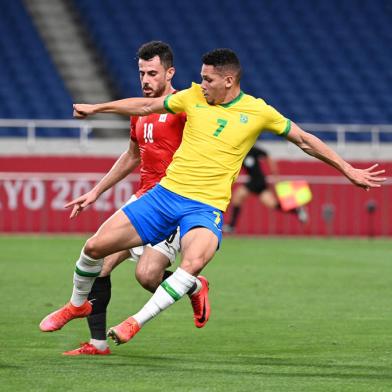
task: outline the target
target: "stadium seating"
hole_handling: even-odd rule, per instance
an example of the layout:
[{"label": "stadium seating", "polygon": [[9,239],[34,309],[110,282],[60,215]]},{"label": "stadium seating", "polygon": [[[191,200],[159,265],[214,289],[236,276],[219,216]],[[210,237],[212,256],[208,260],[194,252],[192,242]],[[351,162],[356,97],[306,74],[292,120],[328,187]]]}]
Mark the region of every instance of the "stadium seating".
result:
[{"label": "stadium seating", "polygon": [[[199,81],[200,55],[213,48],[229,46],[238,52],[244,67],[243,89],[250,93],[262,96],[288,116],[298,122],[333,123],[392,123],[392,106],[388,86],[392,86],[391,50],[392,30],[391,26],[392,6],[389,1],[359,2],[352,0],[319,0],[311,2],[304,0],[243,0],[239,2],[234,0],[218,1],[203,0],[191,2],[177,0],[138,2],[126,0],[101,0],[98,7],[94,0],[79,0],[74,3],[79,9],[101,51],[101,55],[118,82],[118,87],[125,96],[137,93],[139,89],[137,75],[134,71],[134,54],[141,43],[155,38],[170,42],[176,54],[177,75],[175,84],[179,88],[187,87],[192,80]],[[370,134],[354,134],[352,138],[369,141]],[[392,140],[392,135],[380,135],[385,140]]]},{"label": "stadium seating", "polygon": [[[0,32],[0,66],[1,70],[0,87],[0,118],[24,118],[47,119],[70,118],[72,100],[54,66],[29,16],[20,0],[2,1]],[[0,135],[25,136],[26,130],[12,128],[14,129],[0,129]],[[63,134],[63,130],[55,130],[51,129],[49,134],[54,136]],[[38,129],[38,136],[45,136],[48,131],[44,129]],[[64,134],[69,136],[77,135],[78,131],[71,130]]]},{"label": "stadium seating", "polygon": [[[231,47],[239,54],[244,70],[242,87],[246,92],[263,97],[288,117],[300,123],[345,123],[392,124],[392,98],[390,92],[392,81],[392,69],[389,64],[392,57],[392,23],[392,3],[387,0],[372,1],[340,0],[318,0],[310,2],[306,0],[227,0],[223,1],[211,0],[187,1],[175,0],[159,1],[99,0],[74,0],[73,4],[80,15],[98,48],[102,59],[123,96],[138,95],[140,91],[135,58],[136,49],[144,42],[154,39],[168,41],[175,51],[177,72],[174,85],[180,89],[189,86],[190,81],[199,81],[200,58],[203,53],[215,47]],[[0,65],[2,72],[0,83],[0,118],[69,118],[71,99],[28,15],[20,0],[2,2],[2,21],[0,25]],[[370,141],[370,133],[353,134],[351,140]],[[381,134],[381,140],[392,141],[392,134]]]}]

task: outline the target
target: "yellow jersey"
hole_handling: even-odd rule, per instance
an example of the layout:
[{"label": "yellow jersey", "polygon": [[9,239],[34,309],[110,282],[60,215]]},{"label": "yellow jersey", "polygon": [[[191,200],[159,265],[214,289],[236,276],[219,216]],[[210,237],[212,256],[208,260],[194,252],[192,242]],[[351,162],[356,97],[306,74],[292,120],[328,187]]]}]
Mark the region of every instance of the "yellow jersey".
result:
[{"label": "yellow jersey", "polygon": [[199,84],[193,83],[190,88],[167,96],[165,100],[165,107],[168,112],[173,113],[186,112],[187,120],[183,133],[182,143],[173,156],[173,160],[167,169],[166,174],[160,183],[163,187],[182,196],[205,203],[221,210],[225,211],[230,201],[231,195],[231,188],[238,175],[244,158],[263,130],[268,130],[279,135],[287,135],[291,125],[290,121],[263,100],[246,94],[241,91],[237,97],[229,103],[217,105],[210,105],[206,102]]}]

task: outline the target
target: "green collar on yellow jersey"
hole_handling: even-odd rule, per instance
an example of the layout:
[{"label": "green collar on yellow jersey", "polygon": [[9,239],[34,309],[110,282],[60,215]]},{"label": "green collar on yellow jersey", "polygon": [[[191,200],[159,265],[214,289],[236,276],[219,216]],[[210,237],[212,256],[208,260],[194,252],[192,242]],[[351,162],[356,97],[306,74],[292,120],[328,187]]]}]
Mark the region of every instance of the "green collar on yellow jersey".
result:
[{"label": "green collar on yellow jersey", "polygon": [[221,104],[219,105],[226,108],[231,106],[238,102],[243,96],[244,94],[242,90],[240,90],[240,92],[238,96],[229,102],[227,103]]}]

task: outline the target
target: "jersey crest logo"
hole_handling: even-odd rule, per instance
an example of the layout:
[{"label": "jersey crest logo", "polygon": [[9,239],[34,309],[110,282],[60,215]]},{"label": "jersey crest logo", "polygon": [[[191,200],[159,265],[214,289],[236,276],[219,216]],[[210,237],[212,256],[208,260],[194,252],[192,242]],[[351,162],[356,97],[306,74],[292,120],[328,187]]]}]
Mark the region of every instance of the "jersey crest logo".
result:
[{"label": "jersey crest logo", "polygon": [[245,124],[248,123],[248,116],[243,114],[240,114],[240,122]]},{"label": "jersey crest logo", "polygon": [[166,122],[167,116],[168,115],[166,112],[165,114],[161,114],[158,121],[160,122],[164,122],[162,123]]}]

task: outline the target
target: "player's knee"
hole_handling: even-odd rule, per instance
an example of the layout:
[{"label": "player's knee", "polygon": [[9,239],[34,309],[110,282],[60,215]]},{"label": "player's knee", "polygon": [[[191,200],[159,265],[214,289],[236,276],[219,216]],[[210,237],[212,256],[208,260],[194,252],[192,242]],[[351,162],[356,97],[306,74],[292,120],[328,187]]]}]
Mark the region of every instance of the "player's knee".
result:
[{"label": "player's knee", "polygon": [[159,282],[158,282],[150,276],[136,274],[136,278],[142,287],[147,290],[151,292],[155,292],[155,291],[159,285]]},{"label": "player's knee", "polygon": [[181,263],[180,267],[189,273],[193,275],[195,275],[199,274],[205,265],[207,261],[204,256],[197,256],[193,257],[188,257],[183,259]]},{"label": "player's knee", "polygon": [[162,273],[160,270],[158,274],[158,272],[150,268],[137,268],[135,271],[135,275],[138,282],[140,283],[142,287],[151,292],[155,292],[155,291],[161,282],[162,278]]},{"label": "player's knee", "polygon": [[87,240],[85,245],[84,248],[84,253],[89,257],[95,259],[99,259],[104,257],[101,250],[99,244],[99,240],[94,236]]}]

